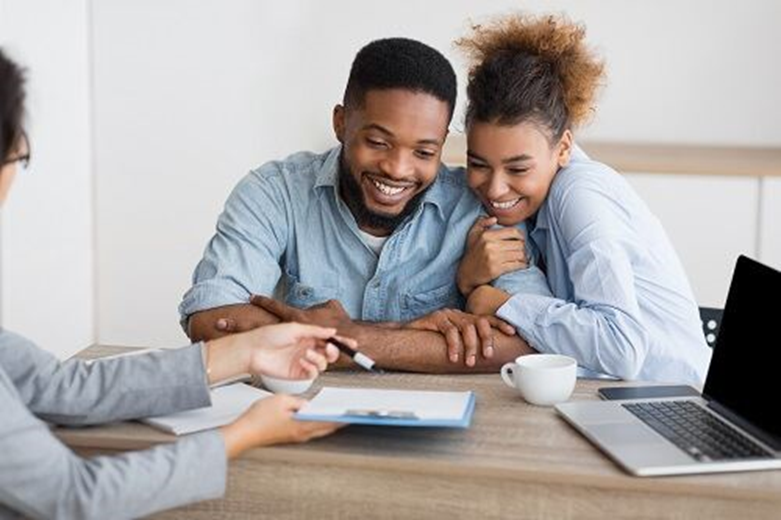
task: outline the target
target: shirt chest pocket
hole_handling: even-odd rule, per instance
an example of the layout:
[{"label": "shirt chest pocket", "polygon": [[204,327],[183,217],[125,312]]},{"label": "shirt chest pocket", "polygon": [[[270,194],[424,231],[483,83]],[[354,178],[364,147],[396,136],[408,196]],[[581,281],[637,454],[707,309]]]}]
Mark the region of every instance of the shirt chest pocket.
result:
[{"label": "shirt chest pocket", "polygon": [[402,299],[402,316],[405,321],[416,319],[422,316],[443,308],[450,308],[463,309],[463,300],[459,292],[455,283],[452,282],[433,289],[421,291],[412,290],[405,293]]},{"label": "shirt chest pocket", "polygon": [[325,274],[319,275],[317,280],[307,281],[310,283],[303,283],[294,275],[287,273],[287,284],[285,301],[289,305],[302,309],[325,302],[331,299],[339,299],[340,292],[339,290],[338,279],[335,274]]}]

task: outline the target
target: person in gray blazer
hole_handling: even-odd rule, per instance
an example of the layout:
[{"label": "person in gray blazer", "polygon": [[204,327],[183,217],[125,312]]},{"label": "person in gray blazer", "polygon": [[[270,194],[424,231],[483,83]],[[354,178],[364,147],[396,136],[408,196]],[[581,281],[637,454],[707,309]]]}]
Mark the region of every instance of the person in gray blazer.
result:
[{"label": "person in gray blazer", "polygon": [[[225,492],[227,461],[250,448],[278,443],[301,442],[332,433],[338,424],[294,421],[293,415],[305,401],[291,396],[278,395],[258,401],[234,422],[219,429],[183,437],[174,443],[132,453],[86,459],[77,456],[52,434],[46,422],[70,425],[86,425],[172,413],[210,405],[209,385],[243,373],[262,374],[291,379],[314,377],[339,356],[337,348],[326,342],[337,330],[298,324],[286,324],[267,327],[185,347],[91,362],[72,360],[63,362],[21,337],[0,328],[0,519],[23,516],[37,518],[135,518],[195,501],[220,497]],[[29,142],[23,129],[24,101],[24,76],[22,70],[0,50],[0,207],[18,170],[25,168],[30,158]],[[355,348],[355,341],[341,338]]]}]

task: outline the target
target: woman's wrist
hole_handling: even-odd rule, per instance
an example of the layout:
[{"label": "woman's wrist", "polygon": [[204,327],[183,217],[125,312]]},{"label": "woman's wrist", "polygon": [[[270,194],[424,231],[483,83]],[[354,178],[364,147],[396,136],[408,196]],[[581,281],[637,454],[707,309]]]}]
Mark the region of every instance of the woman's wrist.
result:
[{"label": "woman's wrist", "polygon": [[241,340],[241,335],[230,335],[206,342],[206,366],[209,383],[214,384],[249,372],[251,352],[251,343]]},{"label": "woman's wrist", "polygon": [[223,436],[227,458],[231,459],[235,458],[248,449],[248,445],[245,434],[241,425],[238,421],[236,421],[220,428],[220,431]]},{"label": "woman's wrist", "polygon": [[466,298],[468,298],[472,292],[477,286],[469,277],[464,274],[462,274],[460,268],[457,274],[457,286],[462,295]]}]

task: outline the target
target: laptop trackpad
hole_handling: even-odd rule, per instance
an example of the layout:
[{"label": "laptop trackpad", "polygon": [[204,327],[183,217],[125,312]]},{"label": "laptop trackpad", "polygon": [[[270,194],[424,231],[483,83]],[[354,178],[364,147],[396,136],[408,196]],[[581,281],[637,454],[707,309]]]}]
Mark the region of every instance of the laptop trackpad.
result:
[{"label": "laptop trackpad", "polygon": [[588,426],[588,430],[598,439],[607,446],[616,445],[658,444],[664,442],[658,435],[646,426],[641,424],[623,422],[621,423],[613,423],[593,424]]}]

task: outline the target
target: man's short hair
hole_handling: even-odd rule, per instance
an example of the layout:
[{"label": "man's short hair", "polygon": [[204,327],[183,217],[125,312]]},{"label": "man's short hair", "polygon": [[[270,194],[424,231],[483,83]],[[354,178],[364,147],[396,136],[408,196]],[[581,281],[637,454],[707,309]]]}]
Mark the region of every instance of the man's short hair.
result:
[{"label": "man's short hair", "polygon": [[362,106],[367,92],[371,90],[401,89],[429,94],[449,105],[449,120],[454,113],[457,90],[457,82],[454,70],[449,61],[438,51],[418,41],[405,38],[387,38],[373,41],[362,48],[357,54],[353,62],[345,91],[343,103],[345,107]]}]

